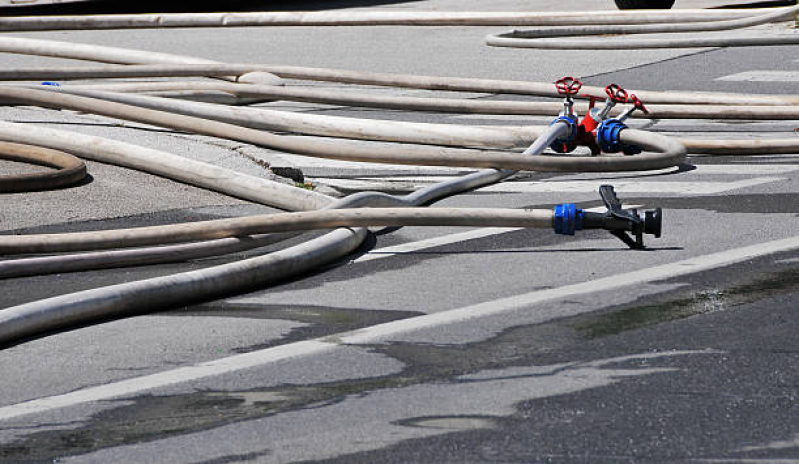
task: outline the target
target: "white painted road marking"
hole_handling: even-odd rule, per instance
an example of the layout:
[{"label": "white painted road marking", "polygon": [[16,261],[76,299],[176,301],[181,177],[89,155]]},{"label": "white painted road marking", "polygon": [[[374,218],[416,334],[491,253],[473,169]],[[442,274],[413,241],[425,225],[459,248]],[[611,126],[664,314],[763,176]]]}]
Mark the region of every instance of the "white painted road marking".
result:
[{"label": "white painted road marking", "polygon": [[494,227],[490,228],[484,228],[426,239],[383,248],[371,251],[351,262],[358,263],[391,257],[400,254],[416,252],[422,250],[485,237],[524,229],[522,228],[511,228]]},{"label": "white painted road marking", "polygon": [[[378,342],[388,337],[424,328],[429,328],[517,310],[547,301],[551,301],[686,275],[733,264],[769,254],[799,249],[799,235],[789,238],[723,251],[644,269],[551,289],[534,291],[529,293],[441,312],[390,322],[332,336],[292,343],[144,376],[75,391],[69,393],[36,399],[0,408],[0,421],[82,404],[126,396],[157,388],[266,365],[277,361],[331,351],[342,344],[358,344]],[[537,320],[530,323],[540,323],[556,318],[578,314],[591,309],[573,307],[568,314],[563,308],[551,306],[536,311]]]},{"label": "white painted road marking", "polygon": [[748,71],[716,78],[715,80],[724,81],[738,81],[761,82],[799,82],[799,71],[780,71],[758,70]]}]

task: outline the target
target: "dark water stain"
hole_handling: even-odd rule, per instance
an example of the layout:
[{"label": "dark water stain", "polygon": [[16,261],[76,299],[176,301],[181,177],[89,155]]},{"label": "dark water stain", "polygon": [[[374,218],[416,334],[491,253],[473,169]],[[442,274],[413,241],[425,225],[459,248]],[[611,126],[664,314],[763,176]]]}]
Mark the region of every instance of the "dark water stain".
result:
[{"label": "dark water stain", "polygon": [[[650,326],[715,311],[726,310],[767,297],[799,291],[799,269],[791,264],[777,266],[771,261],[741,263],[754,271],[765,268],[774,269],[753,280],[746,272],[736,281],[727,279],[730,270],[707,272],[713,279],[702,284],[701,275],[692,277],[697,286],[690,291],[678,289],[660,295],[643,297],[635,302],[608,308],[601,312],[551,321],[543,324],[512,327],[489,339],[463,345],[442,345],[399,343],[363,346],[404,363],[403,370],[392,375],[313,384],[290,385],[242,391],[202,391],[185,394],[158,396],[148,395],[122,400],[122,405],[96,414],[82,426],[69,430],[47,430],[31,434],[11,443],[0,445],[0,462],[49,462],[62,456],[83,454],[105,448],[157,440],[211,429],[242,421],[272,416],[284,412],[323,407],[377,391],[430,383],[469,382],[458,377],[485,370],[559,362],[558,355],[564,348]],[[241,306],[192,308],[195,314],[220,315],[229,310],[247,318],[262,310],[280,318],[292,317],[315,323],[323,319],[317,314],[330,308],[279,307],[263,309],[245,305]],[[453,431],[464,431],[471,422],[467,418],[417,418],[404,425],[442,427],[449,423]],[[359,316],[343,310],[328,316],[346,326]],[[497,417],[484,422],[500,424],[503,418]],[[374,314],[370,317],[395,317],[399,315]],[[268,454],[269,450],[261,450],[259,456]]]},{"label": "dark water stain", "polygon": [[778,294],[799,291],[799,269],[794,268],[776,272],[752,282],[731,286],[717,290],[705,290],[692,293],[685,297],[651,304],[640,304],[620,309],[609,309],[600,314],[591,314],[570,319],[567,323],[568,326],[578,331],[586,338],[598,338],[652,325],[717,311],[727,310],[768,297]]}]

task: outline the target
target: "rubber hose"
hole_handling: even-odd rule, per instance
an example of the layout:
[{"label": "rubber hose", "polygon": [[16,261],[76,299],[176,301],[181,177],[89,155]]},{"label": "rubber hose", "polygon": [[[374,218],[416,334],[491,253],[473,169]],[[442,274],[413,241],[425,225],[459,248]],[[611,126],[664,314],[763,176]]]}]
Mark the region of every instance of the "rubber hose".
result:
[{"label": "rubber hose", "polygon": [[[487,114],[541,115],[557,114],[564,106],[559,102],[513,102],[397,97],[374,97],[362,94],[347,96],[338,91],[318,92],[313,96],[296,100],[330,104],[422,111]],[[296,132],[298,124],[280,126],[270,123],[276,112],[261,108],[221,108],[217,105],[197,102],[176,102],[158,97],[62,87],[58,87],[59,92],[96,98],[181,114],[205,117],[227,114],[226,120],[241,124],[255,125],[276,130],[293,127]],[[729,105],[718,108],[694,105],[647,105],[648,114],[635,113],[631,116],[652,119],[700,119],[741,120],[799,119],[799,107],[791,105],[778,106],[774,105]],[[291,96],[293,90],[275,87],[277,92],[264,91],[271,98],[279,98],[295,101]],[[578,103],[573,108],[583,114],[589,110],[588,104]],[[623,107],[617,106],[612,109],[610,115],[617,116],[623,112]],[[285,118],[291,118],[286,111],[276,113]],[[305,89],[300,89],[299,94],[306,94]]]},{"label": "rubber hose", "polygon": [[[333,141],[303,137],[280,136],[237,126],[180,115],[167,113],[72,95],[59,94],[52,91],[20,88],[0,88],[0,98],[13,99],[23,103],[83,111],[212,136],[240,141],[305,155],[344,160],[397,164],[474,167],[561,172],[574,172],[578,171],[595,172],[660,169],[676,165],[684,161],[686,150],[679,143],[656,134],[649,134],[648,147],[657,147],[657,151],[642,154],[632,157],[606,156],[593,157],[541,156],[531,157],[513,153],[405,145],[397,145],[388,153],[382,145],[378,151],[376,146],[365,142],[347,141]],[[681,146],[681,150],[674,150],[675,145]]]},{"label": "rubber hose", "polygon": [[[29,79],[38,78],[53,80],[53,76],[63,75],[83,78],[101,75],[115,77],[136,76],[140,77],[219,76],[229,74],[257,72],[269,72],[283,78],[291,79],[444,91],[473,92],[493,94],[498,93],[541,96],[556,98],[560,97],[552,83],[539,82],[414,75],[366,72],[337,69],[257,64],[164,64],[160,65],[131,65],[113,68],[96,68],[90,68],[86,73],[82,68],[66,67],[18,70],[22,72],[30,72],[25,77]],[[745,95],[715,92],[671,92],[640,90],[627,90],[650,104],[684,104],[786,106],[799,104],[799,96],[787,95]],[[604,87],[584,86],[575,99],[606,98]],[[135,86],[163,86],[174,89],[173,83],[129,83],[116,85]],[[187,87],[205,88],[210,83],[186,82]],[[218,88],[233,92],[238,86],[225,86],[221,81]],[[257,92],[260,87],[253,83],[252,91]],[[240,89],[246,91],[249,87],[241,84]]]},{"label": "rubber hose", "polygon": [[278,232],[287,232],[346,227],[391,226],[459,226],[482,227],[532,227],[543,228],[552,226],[552,210],[531,210],[472,208],[364,208],[360,209],[327,209],[312,211],[272,214],[194,222],[178,224],[103,231],[29,235],[0,235],[0,254],[15,254],[66,252],[118,248],[174,243]]},{"label": "rubber hose", "polygon": [[[0,52],[45,56],[110,63],[125,64],[145,64],[149,63],[176,64],[218,64],[216,61],[199,58],[149,51],[143,51],[121,48],[88,44],[70,43],[48,40],[0,36]],[[276,76],[264,71],[237,74],[233,77],[219,77],[229,80],[270,85],[282,85],[282,80]],[[40,16],[35,20],[42,20]]]},{"label": "rubber hose", "polygon": [[655,23],[669,21],[693,22],[741,18],[773,9],[741,9],[707,10],[685,9],[687,10],[634,12],[612,11],[574,12],[451,12],[429,11],[329,11],[293,12],[236,12],[214,13],[161,13],[126,15],[49,16],[32,18],[28,17],[12,17],[0,18],[0,31],[87,30],[138,28],[290,26],[383,26],[387,25],[438,26],[468,26],[557,25],[630,24]]},{"label": "rubber hose", "polygon": [[0,121],[0,140],[51,148],[60,148],[84,158],[137,170],[262,204],[286,210],[311,210],[320,208],[330,203],[332,199],[326,195],[259,177],[249,175],[161,151],[104,138],[66,131]]},{"label": "rubber hose", "polygon": [[87,176],[86,164],[78,158],[65,152],[35,146],[4,142],[0,142],[0,159],[18,162],[47,166],[56,169],[42,172],[0,176],[0,193],[22,192],[62,188],[73,185],[83,180]]},{"label": "rubber hose", "polygon": [[[799,9],[799,5],[780,9],[765,14],[748,18],[712,23],[629,26],[607,26],[552,28],[542,28],[530,30],[516,30],[486,37],[486,45],[504,47],[548,49],[604,49],[609,50],[632,49],[672,48],[718,47],[785,45],[799,43],[799,36],[790,34],[751,37],[729,36],[713,36],[706,31],[729,30],[763,24],[790,17]],[[702,37],[674,38],[629,38],[627,34],[668,33],[687,33],[703,31]],[[569,39],[563,37],[576,36],[603,35],[596,39],[591,38]],[[612,34],[623,34],[626,36],[616,39],[605,37]]]},{"label": "rubber hose", "polygon": [[345,256],[360,246],[367,234],[365,229],[338,229],[316,239],[263,256],[198,270],[67,294],[3,309],[0,313],[0,346],[7,345],[50,331],[58,330],[103,319],[125,317],[181,305],[185,305],[262,288],[266,285],[286,280]]}]

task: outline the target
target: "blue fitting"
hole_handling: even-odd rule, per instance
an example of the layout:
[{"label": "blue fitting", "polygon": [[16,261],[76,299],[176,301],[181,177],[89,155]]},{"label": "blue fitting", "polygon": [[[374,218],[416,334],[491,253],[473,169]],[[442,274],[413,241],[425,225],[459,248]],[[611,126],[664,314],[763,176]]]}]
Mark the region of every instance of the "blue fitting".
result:
[{"label": "blue fitting", "polygon": [[602,151],[608,153],[616,153],[622,151],[622,146],[619,135],[627,126],[617,119],[606,119],[601,124],[597,130],[597,142]]},{"label": "blue fitting", "polygon": [[59,87],[60,85],[59,83],[51,81],[45,81],[40,84],[42,85]]},{"label": "blue fitting", "polygon": [[578,121],[576,116],[572,115],[568,116],[562,115],[552,121],[549,126],[551,126],[563,120],[568,126],[570,130],[566,137],[556,139],[550,147],[554,152],[563,153],[570,151],[569,146],[575,139],[577,132],[577,125]]},{"label": "blue fitting", "polygon": [[597,143],[602,151],[608,153],[616,153],[621,151],[626,155],[634,155],[642,152],[641,148],[635,145],[623,145],[620,140],[620,132],[628,127],[617,119],[608,119],[603,121],[597,130]]},{"label": "blue fitting", "polygon": [[556,234],[573,235],[576,230],[582,230],[583,222],[583,210],[575,208],[575,204],[561,204],[554,207],[553,228]]}]

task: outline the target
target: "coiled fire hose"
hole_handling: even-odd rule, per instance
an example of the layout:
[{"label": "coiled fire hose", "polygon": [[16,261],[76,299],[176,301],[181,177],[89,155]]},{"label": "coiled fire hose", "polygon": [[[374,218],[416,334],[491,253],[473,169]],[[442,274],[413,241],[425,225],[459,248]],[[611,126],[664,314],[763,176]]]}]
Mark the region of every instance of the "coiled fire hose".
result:
[{"label": "coiled fire hose", "polygon": [[[47,253],[127,247],[148,247],[0,261],[0,277],[107,267],[113,265],[156,263],[212,255],[273,244],[288,236],[277,232],[339,227],[326,235],[270,254],[200,270],[69,294],[0,310],[0,345],[101,318],[118,317],[239,293],[300,274],[351,253],[366,237],[365,225],[504,225],[552,228],[567,234],[584,227],[604,227],[622,238],[633,229],[659,236],[659,210],[639,219],[617,209],[597,216],[566,205],[553,211],[418,209],[439,199],[500,181],[518,170],[566,171],[610,171],[658,169],[679,164],[689,153],[796,153],[799,148],[796,138],[749,141],[678,140],[615,125],[603,131],[616,138],[601,145],[645,150],[637,155],[543,155],[544,148],[564,145],[573,125],[565,113],[548,127],[476,127],[361,120],[293,114],[169,100],[135,93],[187,90],[222,92],[238,104],[269,99],[280,99],[410,110],[508,114],[554,114],[563,106],[559,103],[503,102],[332,94],[317,90],[274,87],[279,81],[274,77],[412,88],[549,96],[559,95],[552,84],[492,80],[399,75],[267,65],[227,65],[191,58],[80,44],[0,37],[0,51],[127,64],[119,67],[6,70],[0,77],[5,80],[145,77],[224,77],[233,82],[165,82],[79,85],[54,88],[0,87],[0,102],[74,110],[250,143],[287,152],[354,161],[486,168],[478,172],[421,190],[404,198],[366,191],[338,201],[317,193],[235,173],[154,150],[106,139],[0,122],[0,140],[16,143],[0,145],[6,157],[18,152],[55,154],[55,149],[89,159],[121,165],[288,210],[307,210],[303,212],[150,228],[50,236],[0,236],[0,253]],[[582,14],[420,13],[306,13],[151,15],[101,17],[1,18],[0,30],[15,30],[260,25],[412,24],[417,25],[525,25],[540,29],[497,36],[504,46],[550,46],[551,38],[578,35],[676,32],[747,27],[784,18],[797,10],[793,7],[774,11],[745,11],[735,10],[640,13],[619,12]],[[634,91],[658,118],[796,119],[799,97]],[[725,46],[799,43],[795,35],[783,34],[775,37],[714,39],[713,46]],[[70,169],[61,162],[48,163],[74,172],[61,185],[79,181],[81,168],[70,159]],[[599,98],[603,89],[587,88],[566,98]],[[609,208],[615,204],[612,189],[601,192]],[[673,41],[671,46],[698,46],[696,42]],[[571,103],[570,108],[585,113],[587,106]],[[606,116],[619,116],[619,108],[609,108]],[[724,105],[723,109],[699,107],[703,104]],[[276,135],[265,130],[307,135]],[[599,23],[607,27],[569,27]],[[514,150],[533,142],[522,154]]]}]

